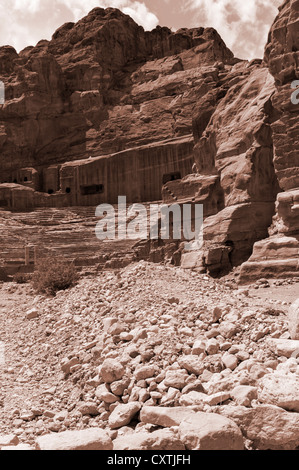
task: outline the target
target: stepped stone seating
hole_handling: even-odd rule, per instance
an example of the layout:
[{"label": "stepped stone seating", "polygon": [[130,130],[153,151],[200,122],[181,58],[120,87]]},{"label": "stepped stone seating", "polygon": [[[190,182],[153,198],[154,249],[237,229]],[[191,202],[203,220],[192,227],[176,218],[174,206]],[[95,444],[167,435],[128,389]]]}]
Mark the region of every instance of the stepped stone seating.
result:
[{"label": "stepped stone seating", "polygon": [[[101,241],[96,238],[95,230],[96,224],[100,219],[96,217],[94,207],[73,207],[60,209],[40,209],[25,213],[11,213],[7,211],[0,212],[0,243],[1,247],[0,260],[1,272],[7,275],[12,275],[18,272],[32,272],[34,268],[34,246],[36,251],[36,258],[40,259],[50,256],[67,258],[71,262],[72,260],[79,269],[93,268],[100,269],[105,267],[112,268],[128,264],[134,259],[135,255],[134,247],[137,241],[132,239]],[[31,261],[29,266],[25,265],[25,246],[31,246]],[[117,207],[115,207],[116,219],[117,221]],[[149,203],[146,208],[149,212]]]}]

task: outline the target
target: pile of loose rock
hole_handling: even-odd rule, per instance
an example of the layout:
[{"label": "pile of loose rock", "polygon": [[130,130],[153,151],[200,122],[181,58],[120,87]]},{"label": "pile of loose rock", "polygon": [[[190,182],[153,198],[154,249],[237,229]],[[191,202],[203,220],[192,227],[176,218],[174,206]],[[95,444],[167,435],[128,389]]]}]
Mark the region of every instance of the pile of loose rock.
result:
[{"label": "pile of loose rock", "polygon": [[7,360],[2,372],[5,394],[0,412],[0,446],[3,450],[28,448],[33,449],[193,450],[198,449],[296,449],[299,445],[299,299],[291,306],[283,300],[259,301],[251,296],[250,289],[233,287],[230,283],[176,268],[141,262],[118,271],[103,273],[97,277],[83,279],[71,291],[59,292],[55,298],[34,297],[28,286],[2,285],[2,294],[25,296],[28,308],[24,313],[22,305],[7,314],[5,338],[7,349]]}]

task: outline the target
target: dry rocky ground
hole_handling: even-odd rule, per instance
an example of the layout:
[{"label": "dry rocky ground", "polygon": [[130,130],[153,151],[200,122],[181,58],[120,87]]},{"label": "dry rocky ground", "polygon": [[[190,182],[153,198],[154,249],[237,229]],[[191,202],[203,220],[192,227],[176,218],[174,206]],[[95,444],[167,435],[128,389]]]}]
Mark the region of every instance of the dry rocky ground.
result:
[{"label": "dry rocky ground", "polygon": [[1,386],[0,391],[0,445],[1,449],[88,449],[109,450],[281,449],[286,450],[299,448],[299,344],[298,283],[294,280],[262,280],[251,286],[238,288],[233,275],[219,280],[177,267],[162,266],[142,261],[119,270],[101,272],[97,276],[83,277],[77,286],[67,291],[62,291],[52,298],[37,296],[29,284],[0,283],[0,335],[2,355],[0,359]]}]

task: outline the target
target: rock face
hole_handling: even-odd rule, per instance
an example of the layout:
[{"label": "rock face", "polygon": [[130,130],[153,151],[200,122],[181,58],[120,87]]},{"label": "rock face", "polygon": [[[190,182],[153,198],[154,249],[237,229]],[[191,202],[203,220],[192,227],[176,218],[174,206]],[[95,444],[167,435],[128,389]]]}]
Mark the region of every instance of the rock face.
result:
[{"label": "rock face", "polygon": [[204,239],[205,243],[203,264],[212,272],[230,265],[235,265],[248,258],[251,252],[253,242],[267,235],[267,230],[274,212],[274,202],[278,188],[272,160],[273,156],[271,132],[269,124],[270,97],[273,92],[273,80],[265,67],[247,66],[236,64],[235,73],[239,78],[231,77],[228,83],[229,91],[217,106],[208,126],[195,146],[195,159],[199,174],[207,174],[214,173],[219,175],[219,183],[222,189],[223,210],[216,211],[206,218],[204,228]]},{"label": "rock face", "polygon": [[199,101],[198,109],[193,116],[193,130],[195,142],[194,155],[198,175],[187,176],[179,182],[169,183],[163,193],[165,200],[169,203],[172,195],[204,204],[204,247],[197,253],[182,254],[182,265],[215,273],[224,272],[250,258],[241,268],[240,283],[246,283],[260,277],[273,276],[281,277],[299,276],[298,241],[298,209],[299,205],[298,180],[298,106],[291,102],[291,84],[298,76],[298,1],[285,1],[270,31],[263,62],[254,61],[249,64],[237,63],[223,79],[228,90],[219,101],[212,91]]},{"label": "rock face", "polygon": [[[23,192],[18,201],[11,201],[10,194],[17,192],[18,188],[11,186],[1,188],[0,206],[6,202],[7,207],[24,209],[37,206],[95,205],[103,200],[110,203],[118,194],[127,194],[130,201],[161,199],[162,180],[178,171],[181,177],[191,172],[193,161],[192,115],[195,102],[218,82],[218,63],[229,64],[235,61],[216,31],[211,28],[184,29],[173,33],[167,28],[158,27],[151,32],[146,32],[128,16],[115,9],[96,8],[76,24],[68,23],[57,30],[50,41],[40,41],[36,47],[28,47],[18,54],[10,46],[0,48],[0,75],[6,86],[6,103],[0,110],[1,183],[21,184],[31,191]],[[78,161],[72,165],[65,163]],[[34,190],[45,194],[35,194]]]},{"label": "rock face", "polygon": [[96,206],[101,203],[116,203],[118,195],[126,194],[128,202],[163,200],[166,204],[191,202],[204,205],[204,245],[199,251],[185,254],[182,243],[161,241],[140,245],[139,257],[158,262],[166,258],[176,264],[217,275],[241,265],[240,283],[247,283],[260,276],[298,276],[299,250],[298,215],[299,211],[297,114],[298,106],[291,101],[292,82],[298,78],[298,0],[288,0],[283,3],[271,29],[263,60],[243,61],[236,59],[213,28],[183,29],[175,32],[159,27],[147,33],[129,17],[115,9],[96,8],[76,24],[68,23],[57,30],[50,41],[41,41],[34,47],[29,47],[18,53],[9,46],[0,48],[0,77],[6,85],[6,103],[0,107],[0,207],[15,210],[27,210],[38,207]]},{"label": "rock face", "polygon": [[299,71],[298,66],[299,54],[298,50],[299,44],[298,30],[299,16],[299,0],[290,0],[284,2],[269,34],[268,43],[265,50],[264,60],[275,80],[275,92],[271,99],[273,110],[271,126],[273,136],[274,154],[274,166],[280,189],[276,199],[276,212],[270,232],[270,238],[257,243],[254,247],[253,254],[249,261],[242,268],[241,281],[245,282],[259,275],[263,277],[267,275],[282,276],[299,275],[299,226],[298,222],[299,208],[299,166],[298,115],[299,105],[294,104],[291,100],[291,85],[293,81],[299,78]]}]

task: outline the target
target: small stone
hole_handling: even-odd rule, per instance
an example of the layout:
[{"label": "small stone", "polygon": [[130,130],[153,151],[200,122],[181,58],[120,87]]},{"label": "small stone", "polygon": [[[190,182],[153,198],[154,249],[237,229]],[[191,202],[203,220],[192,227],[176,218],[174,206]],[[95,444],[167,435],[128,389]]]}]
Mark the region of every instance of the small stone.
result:
[{"label": "small stone", "polygon": [[146,365],[140,367],[135,370],[135,374],[134,374],[137,381],[153,377],[156,373],[156,367],[153,365]]},{"label": "small stone", "polygon": [[232,337],[237,333],[238,329],[236,325],[235,324],[228,321],[224,321],[220,324],[219,329],[221,336],[228,339]]},{"label": "small stone", "polygon": [[213,323],[214,323],[218,322],[221,318],[223,313],[222,314],[222,309],[219,307],[215,307],[213,311],[212,318]]},{"label": "small stone", "polygon": [[22,419],[24,421],[32,421],[35,417],[34,412],[33,414],[30,410],[29,412],[22,412],[20,415],[20,419]]},{"label": "small stone", "polygon": [[88,415],[92,416],[96,416],[99,414],[98,407],[93,403],[80,403],[78,407],[78,410],[83,416]]},{"label": "small stone", "polygon": [[39,317],[39,311],[35,308],[32,309],[27,311],[26,314],[26,319],[28,320],[35,319]]},{"label": "small stone", "polygon": [[88,351],[91,349],[92,349],[97,346],[98,342],[99,341],[93,341],[91,342],[86,344],[84,347],[85,350]]},{"label": "small stone", "polygon": [[196,340],[193,345],[192,350],[192,354],[195,355],[200,355],[205,352],[206,343],[204,341],[200,340]]},{"label": "small stone", "polygon": [[123,376],[125,372],[125,370],[121,363],[117,360],[115,359],[111,359],[107,358],[103,363],[101,367],[101,375],[103,379],[106,383],[111,383],[120,380]]},{"label": "small stone", "polygon": [[108,422],[111,429],[117,429],[123,426],[129,425],[135,415],[140,411],[141,404],[137,402],[131,402],[127,404],[121,404],[116,407],[110,416]]},{"label": "small stone", "polygon": [[203,371],[204,370],[204,366],[202,362],[197,356],[191,355],[187,355],[183,356],[180,356],[178,360],[180,367],[186,369],[189,373],[197,375],[200,375]]},{"label": "small stone", "polygon": [[68,415],[68,413],[65,409],[65,411],[63,411],[59,413],[58,413],[54,416],[54,420],[57,421],[61,421],[61,422],[67,419]]},{"label": "small stone", "polygon": [[57,421],[55,422],[53,422],[48,425],[48,430],[53,432],[57,433],[63,429],[61,429],[62,427],[62,423]]},{"label": "small stone", "polygon": [[237,367],[238,363],[238,360],[236,356],[228,353],[225,353],[222,358],[222,361],[225,367],[229,369],[233,370]]},{"label": "small stone", "polygon": [[121,341],[129,342],[133,339],[133,335],[131,333],[127,332],[121,332],[119,336]]},{"label": "small stone", "polygon": [[200,381],[198,380],[196,380],[186,385],[182,390],[182,394],[186,394],[192,391],[195,391],[204,393],[204,389]]},{"label": "small stone", "polygon": [[[180,395],[180,391],[178,389],[171,387],[170,387],[167,392],[161,399],[161,405],[166,405],[178,399]],[[151,393],[152,399],[154,395],[156,393],[154,392]]]},{"label": "small stone", "polygon": [[230,342],[225,342],[223,343],[222,343],[220,347],[221,351],[225,351],[229,350],[232,346],[232,343]]},{"label": "small stone", "polygon": [[32,408],[31,411],[35,416],[35,417],[42,416],[44,411],[43,409],[37,408]]},{"label": "small stone", "polygon": [[131,333],[133,336],[133,341],[136,342],[140,340],[141,339],[146,339],[148,335],[148,333],[146,329],[144,328],[138,328],[137,326],[137,328],[131,331]]},{"label": "small stone", "polygon": [[54,418],[55,416],[55,412],[49,410],[45,410],[43,414],[44,417],[50,418]]},{"label": "small stone", "polygon": [[258,388],[250,386],[240,385],[234,388],[231,392],[231,397],[234,401],[236,403],[239,405],[243,406],[248,407],[251,405],[252,400],[257,399],[257,389]]},{"label": "small stone", "polygon": [[102,401],[109,404],[116,403],[114,402],[119,401],[119,397],[110,392],[105,384],[101,384],[96,390],[95,395]]},{"label": "small stone", "polygon": [[114,395],[121,396],[126,388],[129,386],[130,382],[130,378],[128,377],[124,377],[119,381],[117,381],[110,384],[110,387],[111,391]]},{"label": "small stone", "polygon": [[238,360],[240,361],[244,361],[249,359],[250,358],[250,354],[248,352],[241,350],[239,351],[235,354]]},{"label": "small stone", "polygon": [[185,369],[182,369],[178,370],[170,370],[166,372],[166,376],[164,380],[165,385],[171,387],[178,388],[176,389],[181,389],[185,386],[188,375],[187,371]]},{"label": "small stone", "polygon": [[205,333],[206,338],[210,339],[215,337],[219,336],[220,332],[221,331],[217,328],[213,328],[211,329]]},{"label": "small stone", "polygon": [[144,403],[151,397],[150,392],[144,389],[143,389],[139,392],[139,396],[138,401],[142,403]]},{"label": "small stone", "polygon": [[210,338],[212,339],[209,339],[206,345],[206,351],[208,355],[214,355],[218,353],[220,346],[218,342],[215,338]]},{"label": "small stone", "polygon": [[109,327],[108,331],[107,331],[109,335],[113,336],[120,335],[121,333],[125,332],[126,328],[125,325],[122,324],[118,322],[116,323],[115,323]]},{"label": "small stone", "polygon": [[211,406],[215,406],[216,405],[221,404],[230,399],[231,397],[229,392],[218,392],[211,395],[205,395],[205,403]]},{"label": "small stone", "polygon": [[206,369],[205,369],[201,375],[200,379],[201,379],[202,382],[209,382],[211,379],[213,375],[213,373],[212,372]]},{"label": "small stone", "polygon": [[112,325],[118,322],[117,318],[111,317],[107,317],[103,319],[103,328],[104,332],[107,332]]},{"label": "small stone", "polygon": [[72,367],[80,363],[79,359],[76,357],[71,358],[73,359],[66,359],[62,361],[61,366],[61,370],[65,373],[63,374],[68,375],[70,372]]},{"label": "small stone", "polygon": [[163,396],[162,393],[156,391],[152,391],[151,393],[150,391],[150,395],[153,400],[158,400],[162,399]]},{"label": "small stone", "polygon": [[250,375],[253,380],[258,380],[268,373],[269,372],[263,364],[255,363],[250,368]]}]

